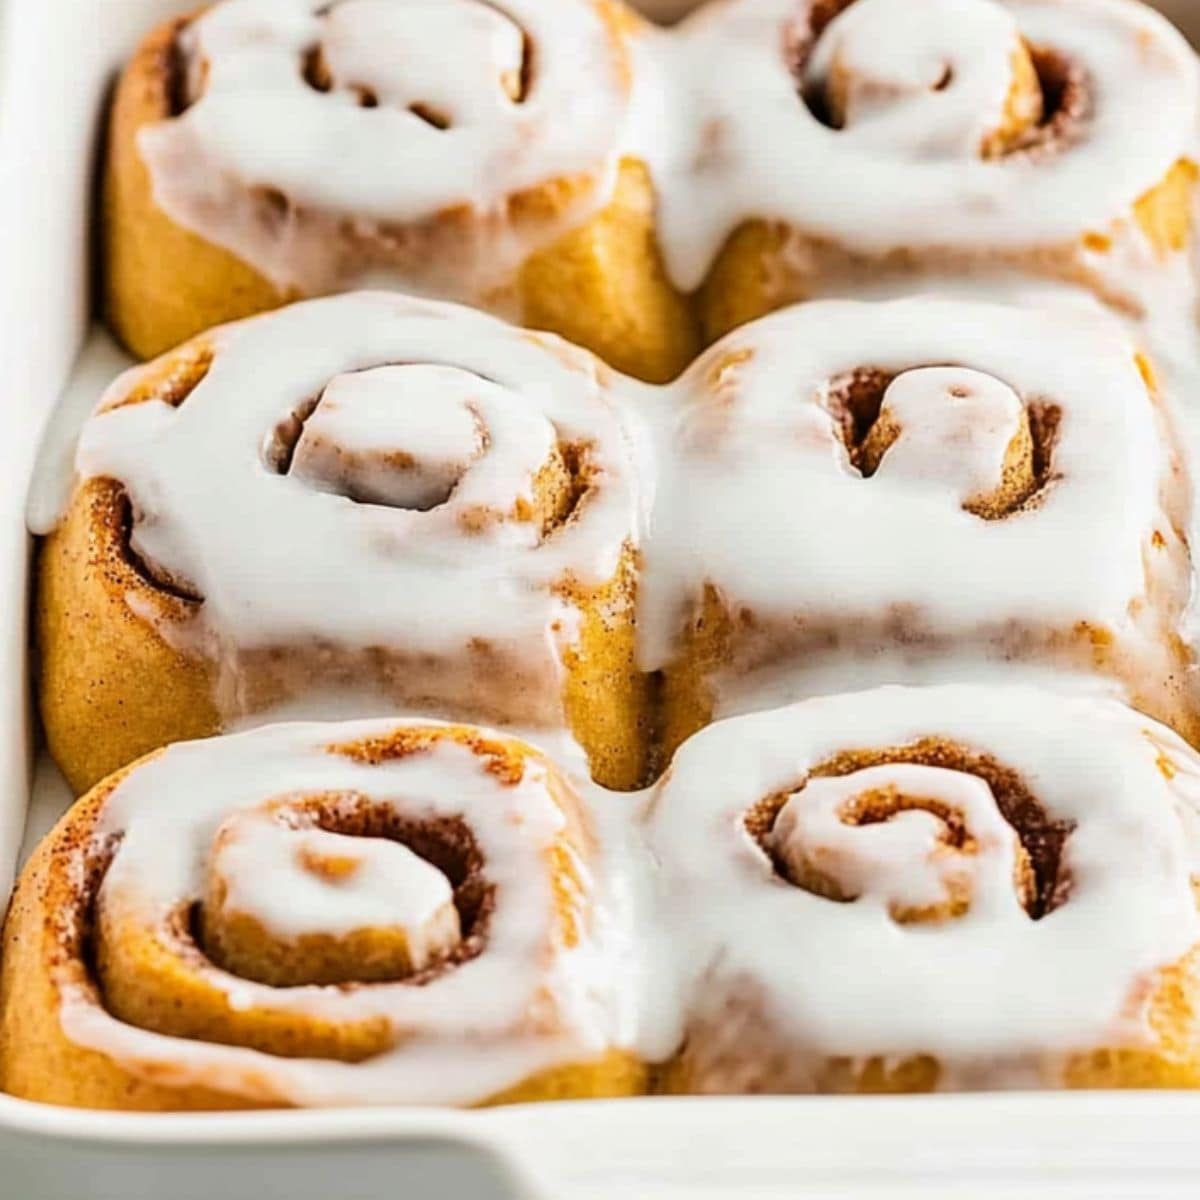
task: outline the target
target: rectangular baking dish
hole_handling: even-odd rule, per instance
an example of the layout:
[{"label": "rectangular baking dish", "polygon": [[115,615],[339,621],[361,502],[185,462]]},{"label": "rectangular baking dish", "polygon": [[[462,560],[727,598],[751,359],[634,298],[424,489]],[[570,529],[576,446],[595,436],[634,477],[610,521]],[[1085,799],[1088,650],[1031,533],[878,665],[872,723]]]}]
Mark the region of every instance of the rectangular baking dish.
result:
[{"label": "rectangular baking dish", "polygon": [[[0,1200],[141,1200],[374,1198],[383,1196],[579,1200],[604,1197],[924,1197],[1192,1197],[1200,1179],[1200,1095],[1096,1094],[830,1099],[645,1100],[532,1107],[464,1114],[426,1109],[149,1117],[76,1112],[0,1098]],[[122,358],[102,333],[91,335],[91,216],[95,162],[106,94],[113,72],[146,28],[193,5],[181,0],[0,0],[0,906],[5,902],[25,834],[31,842],[61,810],[66,792],[45,762],[36,770],[35,729],[30,713],[27,615],[30,547],[23,512],[35,460],[48,427],[46,454],[64,453],[71,432]],[[1174,0],[1172,16],[1200,18],[1199,0]]]}]

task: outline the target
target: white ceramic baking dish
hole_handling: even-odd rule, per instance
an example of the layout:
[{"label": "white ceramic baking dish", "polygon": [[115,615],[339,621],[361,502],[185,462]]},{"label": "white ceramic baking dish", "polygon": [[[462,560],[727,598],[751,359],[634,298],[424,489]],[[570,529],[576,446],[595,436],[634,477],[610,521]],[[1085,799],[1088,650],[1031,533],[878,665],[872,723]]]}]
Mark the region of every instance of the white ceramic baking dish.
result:
[{"label": "white ceramic baking dish", "polygon": [[[648,1100],[519,1108],[474,1114],[411,1110],[143,1117],[63,1111],[0,1097],[0,1200],[201,1200],[292,1200],[443,1197],[476,1200],[525,1197],[583,1200],[616,1197],[917,1197],[1193,1197],[1200,1179],[1200,1096],[1075,1094],[863,1099]],[[34,728],[29,714],[27,636],[29,542],[22,514],[37,450],[47,426],[58,426],[48,451],[53,454],[120,359],[103,337],[87,340],[91,305],[89,235],[95,153],[108,82],[142,31],[188,4],[188,0],[0,0],[0,906],[5,900],[26,827],[31,841],[62,807],[64,791],[44,764],[34,777]],[[1200,0],[1173,0],[1175,17],[1200,17]]]}]

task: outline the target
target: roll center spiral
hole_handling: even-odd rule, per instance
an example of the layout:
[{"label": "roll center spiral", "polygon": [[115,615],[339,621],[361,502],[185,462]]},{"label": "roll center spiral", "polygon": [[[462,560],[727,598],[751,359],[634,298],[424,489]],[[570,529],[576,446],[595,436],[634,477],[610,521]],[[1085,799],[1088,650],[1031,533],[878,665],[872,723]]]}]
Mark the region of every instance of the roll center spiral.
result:
[{"label": "roll center spiral", "polygon": [[301,403],[269,432],[261,452],[267,468],[315,490],[361,503],[426,515],[441,509],[451,525],[472,536],[507,526],[526,527],[521,539],[538,541],[567,520],[590,487],[586,447],[560,442],[556,425],[504,387],[464,369],[430,364],[392,364],[335,375],[317,397]]},{"label": "roll center spiral", "polygon": [[964,917],[980,906],[994,913],[1038,920],[1065,902],[1072,886],[1063,851],[1074,825],[1052,820],[1021,776],[997,760],[941,738],[925,738],[907,745],[842,751],[813,766],[796,786],[765,797],[745,813],[745,828],[781,880],[832,902],[868,902],[881,907],[899,924],[934,924]]},{"label": "roll center spiral", "polygon": [[962,917],[982,891],[1013,898],[1029,912],[1037,890],[1032,866],[1014,828],[1005,821],[986,782],[973,775],[920,764],[886,764],[844,775],[812,779],[783,802],[768,842],[790,883],[838,903],[867,900],[885,905],[892,919],[902,924],[933,923]]},{"label": "roll center spiral", "polygon": [[277,468],[314,488],[364,503],[426,511],[446,503],[459,481],[486,449],[487,433],[474,401],[484,383],[476,377],[453,368],[419,365],[397,365],[337,375],[307,412],[302,410],[282,425],[268,454]]},{"label": "roll center spiral", "polygon": [[[225,997],[242,980],[251,988],[359,987],[374,984],[428,985],[485,951],[497,898],[475,835],[462,817],[413,818],[391,804],[356,793],[322,792],[285,795],[228,815],[214,831],[202,857],[195,892],[182,897],[148,926],[138,914],[146,900],[123,884],[116,845],[96,865],[98,896],[91,939],[103,1005],[123,1021],[176,1036],[200,1037],[287,1054],[357,1060],[381,1052],[395,1037],[386,1024],[372,1017],[317,1029],[306,1043],[281,1043],[258,1023],[269,993],[253,992],[259,1002],[243,1008]],[[197,1000],[197,1025],[161,1001],[181,987]]]},{"label": "roll center spiral", "polygon": [[983,519],[998,520],[1022,510],[1050,481],[1053,443],[1058,422],[1057,408],[1044,404],[1026,404],[1011,386],[989,374],[961,367],[921,367],[895,374],[864,368],[831,382],[826,403],[840,431],[851,464],[865,479],[938,493],[950,488],[965,510]]},{"label": "roll center spiral", "polygon": [[213,960],[233,974],[276,986],[380,981],[408,978],[446,959],[462,942],[463,932],[450,878],[402,842],[379,837],[350,837],[297,819],[297,813],[283,809],[237,813],[225,821],[216,835],[208,866],[201,924],[204,947]]},{"label": "roll center spiral", "polygon": [[1033,50],[1023,41],[1015,16],[993,0],[932,0],[916,9],[904,0],[855,0],[832,15],[826,8],[813,13],[808,49],[803,58],[801,86],[815,115],[872,153],[887,152],[921,160],[969,157],[997,158],[1030,145],[1052,114],[1047,102],[1058,104],[1057,96],[1047,96]]},{"label": "roll center spiral", "polygon": [[[447,4],[430,0],[344,0],[329,7],[322,16],[320,41],[306,53],[303,66],[304,79],[315,89],[366,108],[402,110],[436,131],[488,121],[500,110],[523,101],[531,82],[532,59],[528,40],[519,26],[499,9],[481,0],[452,0]],[[470,65],[448,70],[441,57],[415,53],[412,47],[430,43],[456,47],[456,61]]]}]

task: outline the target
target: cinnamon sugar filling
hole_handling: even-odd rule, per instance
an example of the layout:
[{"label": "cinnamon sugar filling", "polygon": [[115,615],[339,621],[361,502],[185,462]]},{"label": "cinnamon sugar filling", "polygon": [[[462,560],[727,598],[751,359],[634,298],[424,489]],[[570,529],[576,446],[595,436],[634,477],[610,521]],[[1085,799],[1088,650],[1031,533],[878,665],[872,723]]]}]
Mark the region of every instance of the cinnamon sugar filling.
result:
[{"label": "cinnamon sugar filling", "polygon": [[133,533],[137,518],[127,492],[118,483],[114,515],[117,527],[116,544],[124,564],[145,583],[175,599],[197,606],[204,602],[204,596],[196,585],[178,572],[171,571],[141,555],[133,545]]},{"label": "cinnamon sugar filling", "polygon": [[[576,518],[598,481],[588,443],[567,441],[555,426],[554,443],[546,460],[533,476],[531,498],[517,498],[510,512],[482,511],[462,514],[465,533],[480,532],[503,517],[539,524],[544,539]],[[434,481],[421,497],[403,501],[384,499],[355,484],[354,474],[364,455],[341,445],[330,445],[327,455],[338,463],[340,477],[321,480],[321,488],[357,503],[378,504],[426,513],[451,503],[469,469],[490,449],[491,435],[482,411],[467,402],[478,445],[457,464],[453,473]],[[297,450],[326,398],[325,391],[300,401],[275,427],[264,442],[263,459],[269,469],[282,476],[295,474]],[[414,474],[429,469],[419,456],[400,447],[373,449],[372,455],[386,472]],[[347,373],[353,377],[375,370],[414,364],[384,363]],[[466,372],[487,386],[500,386],[491,380]]]},{"label": "cinnamon sugar filling", "polygon": [[[391,980],[388,985],[425,986],[481,954],[486,949],[489,926],[496,903],[495,889],[486,877],[484,856],[466,821],[461,818],[416,821],[404,818],[363,795],[327,793],[290,799],[289,815],[295,822],[353,837],[384,838],[404,845],[445,875],[453,890],[453,901],[462,928],[462,940],[438,960],[411,974]],[[70,903],[55,916],[54,966],[83,975],[72,982],[83,984],[100,1007],[115,1019],[170,1036],[180,1036],[170,1025],[169,1005],[161,1027],[134,1014],[117,1012],[109,1001],[101,965],[106,956],[99,935],[99,906],[105,877],[121,846],[121,835],[63,844],[59,851],[67,877],[78,880]],[[165,948],[189,975],[231,976],[261,984],[253,972],[232,973],[205,937],[205,914],[200,900],[185,899],[167,917],[159,933]],[[342,993],[376,985],[349,980],[334,986]],[[310,1058],[313,1049],[301,1038],[291,1055]],[[187,1036],[223,1044],[235,1043],[197,1030]],[[369,1055],[332,1055],[355,1062]],[[272,1046],[272,1053],[288,1055],[287,1047]]]},{"label": "cinnamon sugar filling", "polygon": [[[381,106],[378,91],[367,83],[360,81],[340,81],[335,78],[322,43],[318,42],[307,49],[301,59],[301,75],[306,84],[315,91],[325,94],[344,89],[354,95],[359,107],[371,109]],[[524,104],[534,83],[534,42],[527,30],[520,29],[521,51],[519,67],[503,73],[499,80],[501,87],[513,104]],[[407,104],[407,111],[438,131],[448,131],[454,124],[451,115],[426,100],[416,100]],[[511,17],[500,8],[483,0],[476,0],[511,23]],[[336,0],[319,11],[319,17],[326,17],[337,7]]]},{"label": "cinnamon sugar filling", "polygon": [[163,47],[163,59],[160,70],[164,84],[164,96],[168,116],[174,118],[186,112],[196,98],[190,94],[189,79],[189,55],[183,44],[182,36],[190,24],[190,19],[185,17],[176,20],[170,37]]},{"label": "cinnamon sugar filling", "polygon": [[[462,933],[461,940],[448,952],[421,970],[393,977],[393,981],[420,987],[481,954],[486,944],[488,924],[495,907],[495,890],[486,878],[484,856],[467,822],[462,817],[414,821],[363,795],[333,793],[285,801],[281,812],[287,829],[313,828],[355,838],[378,838],[403,845],[442,874],[450,883]],[[202,960],[223,971],[260,982],[266,981],[255,970],[236,972],[223,959],[218,945],[205,934],[205,914],[201,901],[193,901],[187,909],[186,935],[182,944]],[[337,986],[351,988],[371,985],[350,980]]]},{"label": "cinnamon sugar filling", "polygon": [[[764,798],[746,812],[744,819],[746,829],[781,880],[835,902],[851,903],[856,897],[836,894],[836,889],[814,886],[814,879],[798,880],[776,851],[772,838],[779,815],[790,797],[803,790],[809,779],[847,776],[867,768],[900,763],[937,767],[975,776],[987,784],[1005,821],[1014,829],[1032,871],[1031,887],[1022,887],[1019,877],[1013,881],[1023,907],[1032,920],[1039,920],[1067,901],[1071,880],[1063,865],[1063,849],[1074,828],[1070,823],[1052,820],[1020,774],[993,758],[940,738],[925,738],[908,745],[878,750],[848,750],[835,755],[816,765],[797,785]],[[921,809],[941,818],[943,842],[957,849],[969,849],[971,834],[960,815],[937,802],[915,797],[867,794],[843,807],[840,818],[848,825],[865,825],[886,821],[903,811]]]},{"label": "cinnamon sugar filling", "polygon": [[[145,368],[141,377],[131,390],[110,406],[102,408],[101,412],[154,401],[166,404],[173,408],[180,408],[210,371],[216,351],[209,342],[199,340],[181,347],[160,361]],[[105,518],[114,522],[115,544],[124,564],[145,583],[178,600],[197,605],[203,603],[204,598],[196,584],[183,576],[143,557],[133,546],[133,533],[137,518],[127,491],[118,481],[113,481],[113,503]]]},{"label": "cinnamon sugar filling", "polygon": [[173,408],[179,408],[206,377],[213,363],[216,351],[211,342],[204,338],[199,338],[180,347],[161,359],[147,365],[142,369],[136,382],[117,399],[103,406],[100,413],[152,401],[161,402]]},{"label": "cinnamon sugar filling", "polygon": [[[830,381],[823,402],[852,467],[867,481],[875,474],[891,446],[902,431],[885,432],[881,427],[881,414],[888,389],[903,373],[865,366],[851,370]],[[1025,418],[1029,428],[1029,460],[1023,478],[1011,487],[999,478],[995,502],[979,504],[969,500],[963,507],[985,520],[999,520],[1031,509],[1055,480],[1054,455],[1062,414],[1060,406],[1044,398],[1023,400]],[[919,371],[932,363],[910,369]]]},{"label": "cinnamon sugar filling", "polygon": [[1079,138],[1092,113],[1093,103],[1092,89],[1084,66],[1052,47],[1029,45],[1028,49],[1038,80],[1043,102],[1042,119],[1010,153],[1043,152],[1056,148],[1066,148]]},{"label": "cinnamon sugar filling", "polygon": [[288,475],[291,470],[297,445],[308,419],[316,410],[320,402],[320,396],[313,396],[303,400],[281,420],[272,432],[264,449],[264,458],[268,467],[278,475]]},{"label": "cinnamon sugar filling", "polygon": [[[988,148],[984,157],[1001,158],[1024,154],[1040,154],[1065,149],[1078,139],[1091,114],[1093,105],[1092,89],[1083,66],[1056,48],[1025,43],[1024,48],[1032,65],[1041,102],[1039,116],[1020,134]],[[818,43],[832,22],[854,4],[857,0],[812,0],[806,18],[792,26],[785,35],[785,52],[799,94],[816,120],[831,129],[843,128],[826,88],[812,83],[806,78],[809,65]],[[954,64],[947,63],[943,72],[931,86],[930,91],[941,92],[953,86],[955,75]]]}]

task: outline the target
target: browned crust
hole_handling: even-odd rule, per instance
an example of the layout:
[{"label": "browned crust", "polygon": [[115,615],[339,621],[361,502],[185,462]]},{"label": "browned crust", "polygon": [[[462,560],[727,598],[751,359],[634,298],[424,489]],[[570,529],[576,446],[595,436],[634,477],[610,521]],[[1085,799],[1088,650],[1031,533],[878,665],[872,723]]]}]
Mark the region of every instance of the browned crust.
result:
[{"label": "browned crust", "polygon": [[163,640],[148,617],[182,628],[195,616],[195,603],[161,590],[142,575],[128,553],[126,530],[127,504],[117,483],[100,479],[83,483],[60,527],[43,543],[38,564],[39,585],[35,617],[39,659],[39,693],[42,716],[51,750],[76,792],[85,790],[119,766],[169,742],[211,735],[221,728],[213,696],[214,671],[208,663],[181,653]]},{"label": "browned crust", "polygon": [[[142,764],[137,763],[107,779],[78,802],[41,844],[20,878],[5,924],[0,969],[0,1088],[22,1098],[77,1107],[149,1111],[173,1111],[270,1107],[219,1089],[176,1086],[148,1070],[132,1071],[104,1053],[78,1046],[67,1037],[61,1022],[62,988],[72,986],[105,1005],[94,971],[93,903],[110,854],[96,834],[107,801],[120,782]],[[122,965],[151,973],[160,1010],[138,1009],[139,1023],[196,1026],[195,1036],[217,1042],[246,1041],[247,1021],[263,1015],[252,1038],[269,1053],[286,1054],[314,1040],[333,1056],[353,1062],[385,1049],[391,1038],[377,1026],[346,1028],[340,1040],[333,1029],[285,1013],[253,1014],[227,1009],[181,963],[168,959],[155,939],[129,932]],[[580,1097],[635,1095],[646,1090],[646,1071],[631,1054],[613,1050],[592,1060],[540,1072],[484,1102],[493,1104]],[[330,750],[371,761],[423,751],[439,740],[452,739],[491,759],[500,782],[515,782],[530,760],[546,761],[523,743],[487,737],[465,726],[400,728],[392,736],[362,744],[330,746]],[[581,891],[577,875],[579,856],[595,854],[574,793],[550,766],[547,783],[568,819],[557,849],[547,857],[562,945],[569,946],[585,933],[579,928]]]},{"label": "browned crust", "polygon": [[208,327],[275,307],[293,297],[282,294],[258,272],[231,253],[174,223],[155,203],[150,177],[136,144],[140,129],[172,116],[175,38],[190,18],[184,16],[161,25],[142,42],[118,83],[110,121],[107,162],[103,186],[102,239],[104,258],[105,311],[113,331],[132,352],[143,359],[153,357]]},{"label": "browned crust", "polygon": [[[61,526],[47,538],[40,552],[36,623],[39,658],[39,699],[50,750],[78,793],[120,766],[161,745],[220,732],[223,726],[217,698],[218,668],[194,630],[199,603],[166,581],[150,578],[128,547],[128,504],[118,484],[100,478],[81,485]],[[595,778],[610,787],[627,791],[647,783],[651,764],[651,683],[637,668],[633,614],[636,580],[634,551],[627,547],[614,578],[597,588],[564,588],[581,615],[580,637],[562,653],[565,672],[561,709],[574,735],[587,752]],[[402,698],[405,688],[422,687],[418,671],[431,669],[405,649],[401,641],[390,651],[371,651],[330,667],[320,650],[265,651],[246,666],[244,703],[257,712],[319,682],[301,670],[311,657],[313,670],[370,671],[382,688]],[[485,641],[467,648],[460,669],[482,678],[507,670],[503,662],[489,663]],[[508,703],[527,706],[531,698],[513,693]],[[503,713],[479,713],[478,720],[503,720]],[[181,650],[191,638],[197,640],[194,653]],[[544,696],[538,704],[548,711],[555,703]]]},{"label": "browned crust", "polygon": [[656,235],[656,195],[648,169],[634,158],[622,162],[612,203],[589,222],[528,259],[519,278],[520,306],[526,325],[551,331],[593,351],[617,370],[660,384],[674,378],[692,361],[701,345],[690,299],[678,294],[668,278]]},{"label": "browned crust", "polygon": [[1015,253],[952,251],[936,247],[907,247],[879,256],[861,254],[793,229],[781,222],[756,218],[742,223],[726,240],[695,298],[704,344],[711,344],[732,329],[792,303],[844,292],[847,288],[911,275],[969,273],[998,269],[1014,269],[1035,276],[1065,281],[1090,289],[1103,301],[1123,311],[1136,309],[1136,301],[1112,287],[1086,260],[1084,252],[1108,253],[1133,224],[1163,261],[1188,247],[1192,238],[1192,201],[1200,172],[1192,161],[1181,159],[1156,187],[1139,199],[1130,213],[1115,214],[1111,228],[1085,233],[1077,245],[1033,247]]},{"label": "browned crust", "polygon": [[635,614],[638,567],[636,551],[627,545],[613,579],[595,589],[567,589],[567,595],[577,606],[581,615],[578,642],[565,651],[564,712],[571,731],[587,751],[593,777],[604,786],[629,791],[650,782],[654,766],[654,681],[638,669]]},{"label": "browned crust", "polygon": [[[162,24],[141,45],[119,81],[111,118],[104,195],[105,307],[110,324],[125,346],[142,358],[154,357],[206,328],[267,310],[300,297],[299,291],[283,292],[236,255],[175,223],[155,202],[149,173],[136,145],[139,130],[173,115],[174,44],[188,17]],[[566,336],[632,375],[661,382],[681,372],[698,349],[698,335],[689,300],[673,289],[661,260],[655,230],[655,195],[646,167],[632,160],[622,165],[614,200],[591,220],[530,257],[518,276],[514,295],[500,294],[487,300],[504,310],[516,304],[526,324]],[[512,197],[509,209],[517,226],[550,222],[596,181],[587,177],[554,181]],[[625,33],[612,5],[601,4],[620,62],[626,62]],[[450,210],[435,219],[448,229],[472,218],[468,211]]]}]

